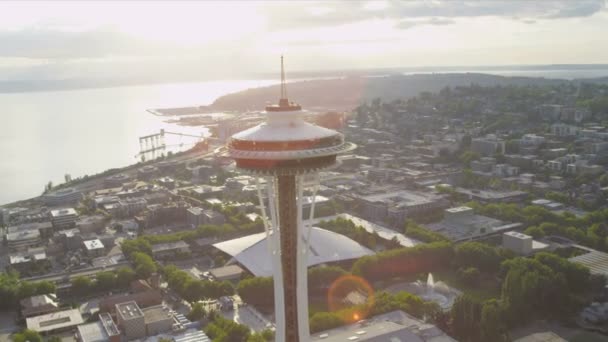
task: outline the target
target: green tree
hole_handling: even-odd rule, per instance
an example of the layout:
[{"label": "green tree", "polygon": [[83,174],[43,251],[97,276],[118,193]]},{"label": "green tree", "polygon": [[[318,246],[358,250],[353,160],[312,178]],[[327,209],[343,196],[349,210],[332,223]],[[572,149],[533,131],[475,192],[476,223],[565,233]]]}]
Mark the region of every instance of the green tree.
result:
[{"label": "green tree", "polygon": [[117,277],[115,272],[109,271],[104,271],[106,272],[101,272],[97,273],[96,278],[96,288],[100,291],[108,291],[112,290],[116,287],[117,281]]},{"label": "green tree", "polygon": [[499,269],[501,260],[495,248],[488,245],[477,242],[466,242],[458,245],[455,249],[455,260],[458,265],[462,267],[474,267],[486,272],[497,272]]},{"label": "green tree", "polygon": [[44,294],[48,294],[55,293],[56,291],[56,286],[54,283],[47,281],[43,281],[35,283],[36,290],[36,294],[40,295]]},{"label": "green tree", "polygon": [[90,278],[83,276],[79,276],[71,280],[71,288],[72,292],[78,295],[84,295],[90,292],[92,288],[93,284],[93,283]]},{"label": "green tree", "polygon": [[309,321],[310,329],[311,333],[314,333],[334,328],[342,325],[345,323],[337,314],[328,312],[318,312],[313,314]]},{"label": "green tree", "polygon": [[471,342],[480,341],[480,334],[479,325],[481,317],[481,305],[471,297],[465,294],[465,295],[458,297],[455,301],[451,309],[452,329],[455,337],[462,342]]},{"label": "green tree", "polygon": [[26,329],[18,333],[13,335],[12,338],[14,342],[42,342],[43,340],[40,334],[37,332],[33,330]]},{"label": "green tree", "polygon": [[153,259],[148,255],[144,253],[140,252],[136,252],[132,254],[135,267],[135,273],[139,279],[146,279],[150,277],[154,273],[158,270]]},{"label": "green tree", "polygon": [[250,329],[246,326],[224,318],[219,315],[215,315],[212,322],[205,328],[206,334],[215,341],[224,342],[240,342],[247,341],[250,335]]},{"label": "green tree", "polygon": [[135,280],[136,276],[135,271],[134,271],[129,267],[120,267],[116,272],[116,285],[121,288],[125,288],[129,286],[133,280]]},{"label": "green tree", "polygon": [[274,288],[273,279],[270,277],[252,277],[240,281],[237,287],[237,292],[244,302],[264,308],[272,308],[274,304]]},{"label": "green tree", "polygon": [[508,328],[505,323],[504,312],[501,302],[495,299],[490,299],[482,304],[480,325],[481,329],[481,341],[488,341],[505,342],[510,341],[508,334]]},{"label": "green tree", "polygon": [[309,292],[313,293],[317,293],[324,294],[330,286],[333,283],[339,278],[347,274],[347,272],[341,268],[337,266],[319,266],[308,269],[308,288]]},{"label": "green tree", "polygon": [[195,303],[192,307],[192,308],[188,315],[188,319],[191,321],[198,321],[206,317],[206,312],[202,303]]}]

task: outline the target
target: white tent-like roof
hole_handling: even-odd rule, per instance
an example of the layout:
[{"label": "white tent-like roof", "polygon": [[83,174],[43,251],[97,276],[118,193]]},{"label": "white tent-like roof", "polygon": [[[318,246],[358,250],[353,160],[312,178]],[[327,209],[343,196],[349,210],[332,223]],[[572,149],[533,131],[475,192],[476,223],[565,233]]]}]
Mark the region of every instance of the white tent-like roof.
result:
[{"label": "white tent-like roof", "polygon": [[[325,263],[335,262],[359,258],[368,255],[373,255],[374,252],[351,239],[347,237],[321,228],[313,227],[311,233],[310,253],[308,253],[308,267]],[[230,255],[238,262],[256,276],[273,276],[273,271],[269,248],[266,239],[266,233],[260,233],[214,244],[213,246]]]}]

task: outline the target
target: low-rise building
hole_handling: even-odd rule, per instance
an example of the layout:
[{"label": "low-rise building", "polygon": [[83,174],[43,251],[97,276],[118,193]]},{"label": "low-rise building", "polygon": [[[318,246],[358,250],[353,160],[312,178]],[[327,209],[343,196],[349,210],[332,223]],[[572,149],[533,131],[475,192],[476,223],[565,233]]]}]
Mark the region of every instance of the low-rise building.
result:
[{"label": "low-rise building", "polygon": [[226,266],[212,269],[209,272],[213,278],[219,281],[230,281],[235,280],[239,280],[244,271],[240,266],[236,265],[230,265]]},{"label": "low-rise building", "polygon": [[457,242],[471,240],[481,237],[500,233],[516,229],[521,227],[521,223],[508,223],[489,217],[479,215],[475,215],[473,209],[465,206],[446,209],[444,212],[444,219],[440,222],[426,225],[431,230],[440,233],[444,235],[451,240]]},{"label": "low-rise building", "polygon": [[26,250],[31,247],[37,247],[41,246],[42,241],[40,232],[36,229],[32,229],[30,230],[20,230],[6,234],[5,239],[9,251],[19,251]]},{"label": "low-rise building", "polygon": [[502,239],[502,246],[507,249],[511,250],[516,253],[520,255],[527,255],[533,252],[533,240],[531,236],[515,231],[504,232]]},{"label": "low-rise building", "polygon": [[457,342],[434,325],[422,321],[400,310],[372,317],[356,323],[312,334],[311,335],[310,341],[336,342],[349,341],[364,342],[362,341],[375,342],[385,341],[396,342],[423,342],[427,341],[440,342]]},{"label": "low-rise building", "polygon": [[58,240],[63,244],[64,248],[68,251],[74,251],[80,249],[82,245],[83,239],[81,232],[78,228],[71,228],[73,229],[68,229],[57,232]]},{"label": "low-rise building", "polygon": [[37,248],[31,248],[24,252],[17,253],[9,255],[9,264],[11,268],[23,274],[27,274],[35,270],[41,270],[44,266],[49,264],[46,252],[42,246]]},{"label": "low-rise building", "polygon": [[76,203],[82,199],[82,193],[74,188],[67,188],[49,192],[43,195],[42,198],[43,202],[48,206],[57,206],[68,205]]},{"label": "low-rise building", "polygon": [[172,330],[172,326],[175,322],[169,308],[163,305],[158,305],[142,309],[144,316],[144,321],[146,328],[146,332],[148,336],[152,336]]},{"label": "low-rise building", "polygon": [[499,203],[520,202],[526,199],[528,195],[528,193],[524,191],[505,191],[483,190],[467,189],[458,187],[454,189],[457,193],[466,196],[470,200],[472,200],[484,203]]},{"label": "low-rise building", "polygon": [[476,138],[472,139],[471,144],[471,150],[477,153],[482,156],[492,156],[496,154],[504,154],[505,148],[505,141],[499,138],[492,134],[488,134],[486,137],[480,138]]},{"label": "low-rise building", "polygon": [[87,240],[83,241],[84,249],[87,256],[91,257],[91,258],[103,256],[105,253],[105,249],[104,244],[99,240],[101,239],[93,239],[91,240]]},{"label": "low-rise building", "polygon": [[59,311],[59,307],[56,296],[53,294],[46,294],[44,295],[38,295],[26,298],[20,301],[21,309],[21,315],[26,318],[29,317],[42,315],[47,314],[53,312]]},{"label": "low-rise building", "polygon": [[120,173],[108,177],[104,179],[104,186],[111,188],[120,187],[124,186],[123,185],[131,180],[131,177],[126,174],[122,173]]},{"label": "low-rise building", "polygon": [[158,184],[168,189],[174,189],[175,187],[175,181],[173,178],[169,177],[162,177],[158,179],[157,180]]},{"label": "low-rise building", "polygon": [[84,321],[80,313],[79,309],[72,309],[68,310],[50,313],[43,315],[30,317],[26,318],[26,325],[28,329],[33,330],[39,333],[44,334],[56,333],[76,330],[77,326],[83,323]]},{"label": "low-rise building", "polygon": [[157,175],[159,170],[154,166],[150,165],[146,165],[138,169],[137,174],[138,172],[138,178],[141,180],[149,180],[156,176]]},{"label": "low-rise building", "polygon": [[81,216],[76,222],[76,226],[81,232],[85,234],[96,233],[100,231],[104,228],[105,224],[108,220],[102,215],[95,215],[91,216]]},{"label": "low-rise building", "polygon": [[76,337],[78,342],[121,342],[121,337],[120,332],[109,313],[101,313],[99,316],[99,321],[91,323],[79,325],[77,329]]},{"label": "low-rise building", "polygon": [[115,309],[117,320],[117,324],[122,330],[128,340],[143,338],[146,336],[145,316],[135,301],[128,302],[117,304]]},{"label": "low-rise building", "polygon": [[390,224],[399,226],[402,225],[409,216],[430,214],[436,211],[446,208],[450,203],[442,196],[434,194],[405,190],[392,191],[360,196],[357,197],[358,204],[361,208],[361,213],[363,217],[369,220],[379,222],[386,222]]},{"label": "low-rise building", "polygon": [[182,241],[177,241],[175,242],[156,244],[152,246],[152,251],[154,258],[161,259],[169,258],[181,254],[188,254],[191,252],[189,246],[186,242]]},{"label": "low-rise building", "polygon": [[78,215],[75,209],[71,208],[62,209],[52,210],[50,214],[51,214],[51,221],[53,226],[56,230],[74,227],[78,218]]}]

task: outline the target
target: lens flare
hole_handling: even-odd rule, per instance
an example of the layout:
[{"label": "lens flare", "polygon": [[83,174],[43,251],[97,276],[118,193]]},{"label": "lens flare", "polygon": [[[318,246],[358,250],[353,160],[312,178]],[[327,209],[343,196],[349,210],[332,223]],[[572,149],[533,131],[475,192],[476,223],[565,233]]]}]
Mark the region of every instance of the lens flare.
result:
[{"label": "lens flare", "polygon": [[[338,314],[345,323],[352,323],[358,321],[367,317],[374,303],[374,291],[371,285],[364,279],[360,277],[352,275],[345,275],[335,280],[331,285],[328,291],[327,297],[329,310]],[[355,292],[354,296],[351,294]]]}]

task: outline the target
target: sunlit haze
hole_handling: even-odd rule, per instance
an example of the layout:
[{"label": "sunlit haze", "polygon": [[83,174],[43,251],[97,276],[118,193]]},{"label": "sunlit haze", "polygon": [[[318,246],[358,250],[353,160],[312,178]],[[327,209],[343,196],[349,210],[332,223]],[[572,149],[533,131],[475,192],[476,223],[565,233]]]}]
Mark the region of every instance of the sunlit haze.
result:
[{"label": "sunlit haze", "polygon": [[208,79],[265,73],[274,70],[275,56],[281,53],[289,55],[291,65],[296,65],[298,70],[315,70],[431,66],[602,63],[608,59],[608,47],[604,36],[608,29],[608,12],[604,1],[581,1],[510,2],[502,1],[477,2],[459,1],[398,2],[394,1],[362,2],[201,2],[24,2],[2,3],[0,13],[0,78],[5,79],[124,78]]}]

